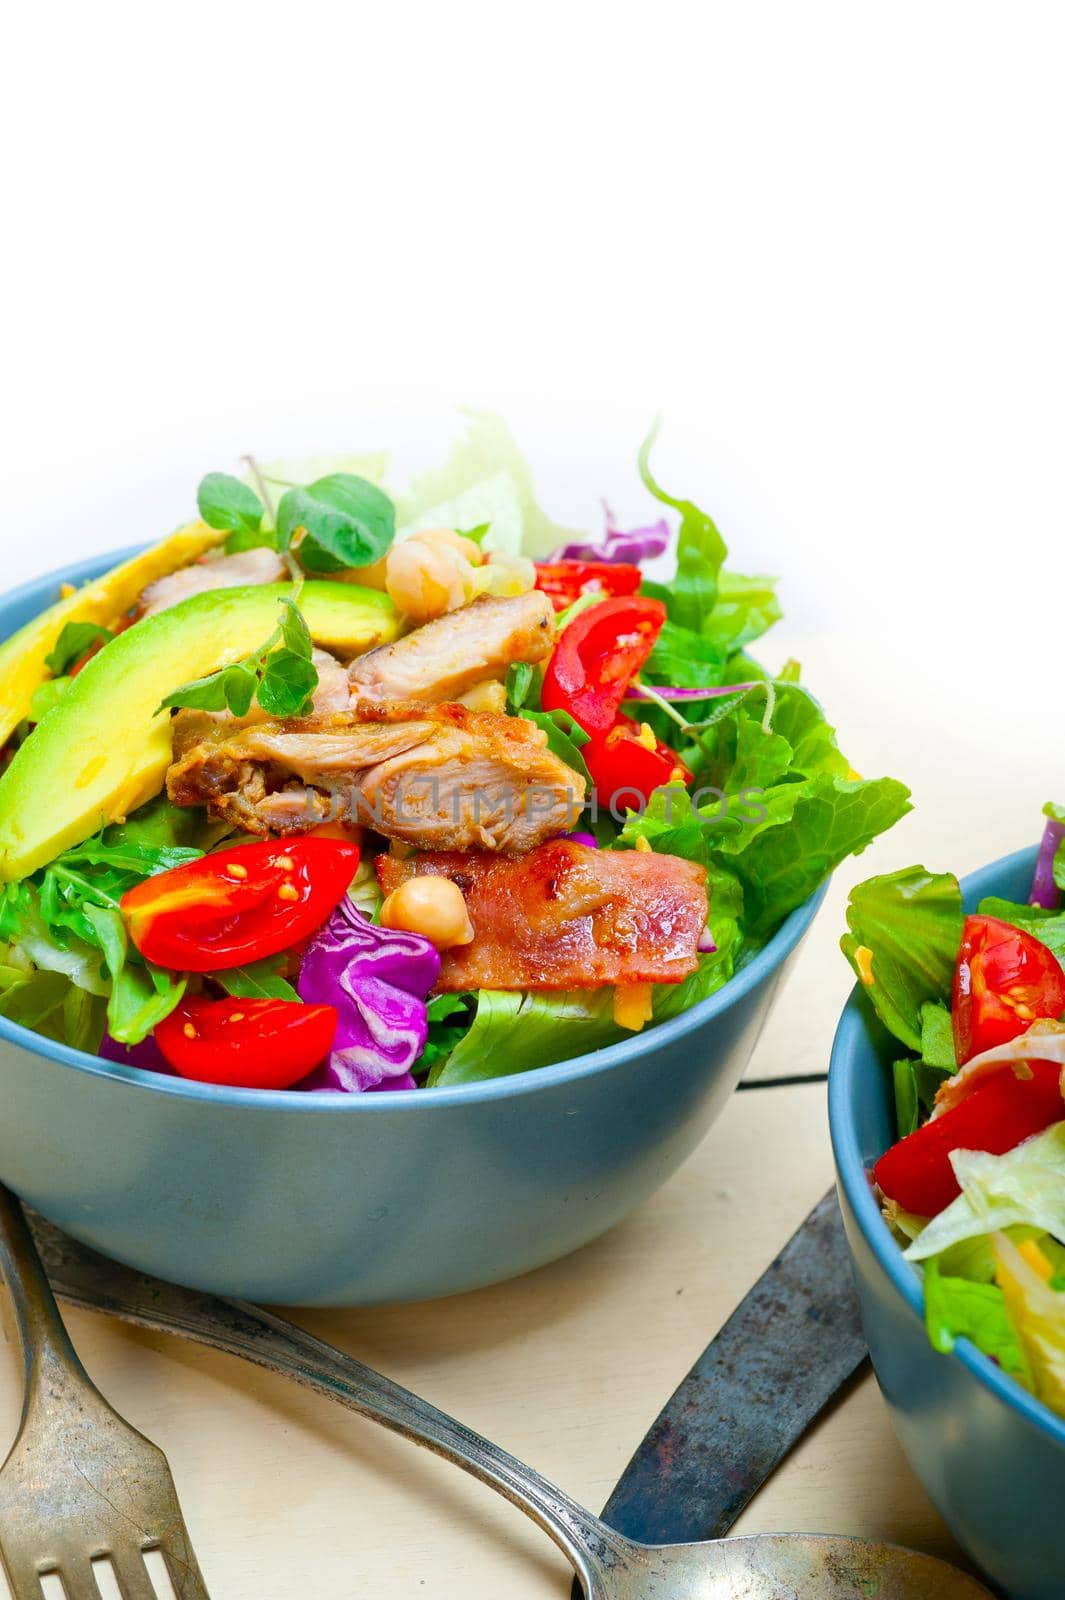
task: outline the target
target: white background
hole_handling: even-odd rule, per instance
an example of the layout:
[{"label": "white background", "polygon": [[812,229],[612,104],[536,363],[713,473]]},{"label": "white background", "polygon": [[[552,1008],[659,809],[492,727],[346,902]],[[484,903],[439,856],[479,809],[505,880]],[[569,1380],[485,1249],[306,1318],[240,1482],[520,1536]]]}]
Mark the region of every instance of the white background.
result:
[{"label": "white background", "polygon": [[[636,447],[656,410],[667,415],[657,464],[664,483],[714,512],[742,569],[781,573],[788,621],[764,642],[769,665],[797,653],[860,771],[894,773],[913,785],[916,812],[837,880],[755,1070],[820,1070],[849,975],[834,948],[848,880],[917,858],[965,870],[1037,837],[1041,802],[1065,795],[1062,753],[1063,111],[1060,7],[1035,3],[846,5],[506,4],[110,4],[22,6],[3,37],[2,584],[90,552],[160,535],[191,512],[197,478],[240,455],[393,444],[404,461],[444,447],[457,401],[504,410],[533,462],[548,509],[595,526],[602,493],[625,515],[647,509],[632,467]],[[283,1491],[290,1516],[263,1559],[271,1593],[301,1593],[299,1532],[348,1492],[276,1407],[255,1407],[238,1500],[203,1479],[204,1437],[238,1382],[229,1365],[202,1392],[183,1389],[169,1344],[138,1399],[113,1368],[116,1396],[154,1427],[148,1396],[178,1408],[156,1431],[175,1445],[213,1567]],[[452,1393],[438,1359],[455,1308],[421,1312],[435,1366],[403,1365],[408,1313],[384,1322],[391,1342],[367,1351],[599,1498],[637,1435],[638,1412],[618,1413],[608,1456],[583,1434],[586,1392],[565,1389],[572,1350],[539,1303],[553,1277],[497,1295],[508,1328],[524,1295],[545,1326],[540,1346],[499,1384],[532,1434],[492,1403],[497,1340],[483,1338],[471,1371],[467,1329],[443,1346],[472,1388]],[[760,1194],[756,1242],[723,1280],[720,1251],[698,1277],[712,1301],[691,1300],[690,1356],[782,1238],[828,1180],[821,1119],[815,1134]],[[854,1428],[847,1471],[876,1509],[917,1494],[873,1409]],[[656,1260],[668,1246],[676,1186],[594,1254],[564,1266],[593,1333],[606,1303],[587,1275],[650,1228]],[[858,1528],[857,1504],[814,1478],[796,1521]],[[466,1549],[487,1594],[518,1588],[507,1550],[471,1532]],[[385,1556],[411,1534],[410,1500],[398,1491],[381,1525]],[[436,1581],[444,1519],[401,1591]],[[347,1594],[350,1553],[337,1548],[322,1594]],[[647,1416],[684,1363],[646,1374]],[[924,1539],[916,1519],[888,1525],[870,1513],[868,1530]],[[109,1330],[107,1350],[147,1362],[146,1347]],[[729,1147],[712,1141],[704,1160],[722,1162],[727,1192]],[[618,1326],[633,1283],[617,1280]],[[297,1494],[289,1447],[305,1451]],[[567,1434],[544,1386],[561,1394]]]}]

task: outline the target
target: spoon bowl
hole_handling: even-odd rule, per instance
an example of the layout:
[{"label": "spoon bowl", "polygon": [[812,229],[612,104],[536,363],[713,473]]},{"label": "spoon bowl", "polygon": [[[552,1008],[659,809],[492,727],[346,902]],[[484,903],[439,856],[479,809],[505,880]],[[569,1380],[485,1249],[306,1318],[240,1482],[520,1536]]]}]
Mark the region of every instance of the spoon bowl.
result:
[{"label": "spoon bowl", "polygon": [[874,1600],[990,1600],[989,1590],[944,1561],[894,1545],[838,1536],[769,1533],[700,1543],[654,1547],[619,1541],[603,1554],[600,1572],[584,1587],[588,1600]]}]

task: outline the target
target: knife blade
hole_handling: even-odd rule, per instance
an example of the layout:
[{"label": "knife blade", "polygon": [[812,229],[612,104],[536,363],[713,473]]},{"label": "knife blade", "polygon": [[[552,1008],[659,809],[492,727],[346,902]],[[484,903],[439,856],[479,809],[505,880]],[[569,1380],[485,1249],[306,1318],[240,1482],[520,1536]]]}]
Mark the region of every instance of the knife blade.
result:
[{"label": "knife blade", "polygon": [[672,1395],[640,1444],[604,1508],[603,1519],[624,1535],[653,1545],[724,1537],[752,1496],[867,1357],[838,1200],[834,1188],[820,1201],[737,1308]]}]

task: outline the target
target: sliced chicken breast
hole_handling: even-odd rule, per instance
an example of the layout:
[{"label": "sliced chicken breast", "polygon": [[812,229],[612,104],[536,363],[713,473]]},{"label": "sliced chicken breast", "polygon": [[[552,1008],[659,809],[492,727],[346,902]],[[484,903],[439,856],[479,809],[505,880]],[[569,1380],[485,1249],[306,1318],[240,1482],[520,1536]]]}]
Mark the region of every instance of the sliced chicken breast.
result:
[{"label": "sliced chicken breast", "polygon": [[537,663],[549,656],[555,641],[554,609],[548,597],[536,590],[516,597],[482,599],[424,625],[395,642],[371,651],[353,661],[349,674],[353,697],[379,701],[442,702],[455,699],[483,680],[502,677],[515,662]]},{"label": "sliced chicken breast", "polygon": [[166,782],[171,799],[178,805],[207,805],[214,814],[252,832],[298,832],[321,821],[344,818],[371,826],[385,836],[426,849],[526,851],[572,825],[584,801],[585,781],[547,748],[542,731],[525,719],[470,711],[458,705],[374,705],[360,702],[349,713],[304,719],[247,722],[228,733],[217,725],[205,729],[201,713],[180,713],[175,720],[175,758]]},{"label": "sliced chicken breast", "polygon": [[231,587],[254,586],[281,581],[286,575],[285,563],[276,551],[263,547],[213,559],[207,558],[160,578],[144,590],[140,599],[142,617],[154,615],[175,605],[195,594]]}]

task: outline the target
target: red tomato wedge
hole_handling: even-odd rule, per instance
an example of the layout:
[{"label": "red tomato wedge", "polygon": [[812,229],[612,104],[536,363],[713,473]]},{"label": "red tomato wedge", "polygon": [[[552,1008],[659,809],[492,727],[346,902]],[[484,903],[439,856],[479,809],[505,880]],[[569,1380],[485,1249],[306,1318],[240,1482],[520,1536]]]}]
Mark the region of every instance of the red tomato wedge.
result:
[{"label": "red tomato wedge", "polygon": [[161,967],[203,973],[239,966],[293,948],[318,929],[343,897],[358,867],[360,848],[345,841],[301,835],[286,841],[268,841],[225,849],[148,879],[124,895],[120,903],[132,942],[146,959]]},{"label": "red tomato wedge", "polygon": [[626,717],[620,717],[612,730],[605,737],[591,738],[581,751],[593,780],[600,804],[610,807],[614,815],[626,809],[641,809],[647,806],[653,791],[672,782],[689,782],[692,775],[671,748],[656,737],[653,749],[646,743],[636,722]]},{"label": "red tomato wedge", "polygon": [[155,1041],[168,1062],[182,1078],[225,1086],[264,1089],[285,1089],[301,1081],[330,1052],[339,1017],[335,1007],[274,999],[212,999],[195,997],[184,1000],[154,1031]]},{"label": "red tomato wedge", "polygon": [[974,1055],[1007,1042],[1025,1032],[1034,1020],[1059,1018],[1065,1010],[1065,972],[1052,952],[1040,940],[998,919],[989,916],[973,915],[966,917],[953,985],[952,1010],[956,1057],[962,1066]]},{"label": "red tomato wedge", "polygon": [[541,704],[545,711],[564,710],[590,735],[606,735],[614,726],[628,684],[647,660],[666,618],[666,608],[660,601],[636,596],[602,601],[579,614],[563,630],[544,675]]},{"label": "red tomato wedge", "polygon": [[967,1098],[952,1110],[928,1122],[890,1148],[874,1166],[874,1177],[886,1195],[907,1210],[926,1217],[937,1215],[961,1192],[950,1161],[950,1152],[961,1149],[1003,1154],[1055,1122],[1065,1120],[1065,1103],[1061,1090],[1062,1067],[1056,1063],[1034,1060],[1028,1063],[1033,1075],[1030,1079],[1019,1079],[1008,1066],[972,1091]]},{"label": "red tomato wedge", "polygon": [[635,594],[640,586],[642,575],[640,568],[633,564],[572,560],[536,563],[536,588],[549,596],[557,612],[563,610],[585,593],[600,593],[605,598]]}]

